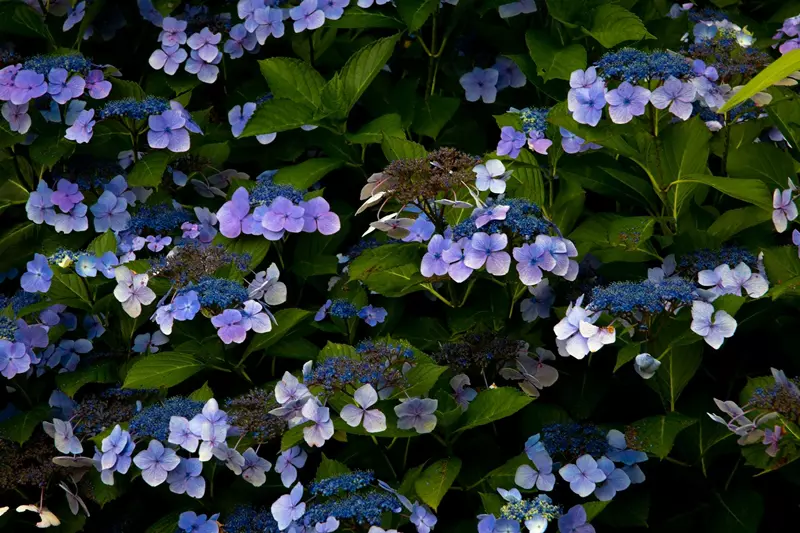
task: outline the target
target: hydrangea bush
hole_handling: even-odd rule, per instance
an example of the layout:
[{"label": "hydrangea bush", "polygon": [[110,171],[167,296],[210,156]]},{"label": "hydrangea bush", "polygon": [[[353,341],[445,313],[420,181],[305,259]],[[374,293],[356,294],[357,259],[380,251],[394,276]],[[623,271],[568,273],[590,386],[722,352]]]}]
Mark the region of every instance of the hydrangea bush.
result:
[{"label": "hydrangea bush", "polygon": [[797,171],[800,167],[800,3],[783,1],[671,3],[667,0],[267,0],[201,1],[7,0],[0,3],[0,377],[0,529],[128,533],[365,533],[695,531],[749,533],[784,530],[792,524],[800,469],[800,365],[794,345],[800,283]]}]

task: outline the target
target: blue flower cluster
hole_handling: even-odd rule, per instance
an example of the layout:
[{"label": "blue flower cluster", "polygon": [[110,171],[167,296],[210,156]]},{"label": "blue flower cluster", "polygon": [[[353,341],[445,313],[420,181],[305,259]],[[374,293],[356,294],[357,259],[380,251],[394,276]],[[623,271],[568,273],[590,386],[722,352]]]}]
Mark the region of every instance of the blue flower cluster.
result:
[{"label": "blue flower cluster", "polygon": [[241,284],[236,281],[208,276],[201,279],[196,283],[190,283],[178,291],[179,295],[190,291],[194,291],[198,294],[198,299],[203,307],[217,307],[221,309],[228,309],[247,300],[248,300],[248,292]]},{"label": "blue flower cluster", "polygon": [[351,302],[344,299],[337,299],[332,302],[329,313],[333,317],[344,319],[355,318],[358,314],[358,308]]},{"label": "blue flower cluster", "polygon": [[562,512],[561,507],[552,503],[552,500],[546,495],[541,495],[532,500],[522,500],[508,503],[501,508],[500,515],[501,519],[513,520],[519,522],[524,522],[539,516],[543,517],[549,522],[561,516]]},{"label": "blue flower cluster", "polygon": [[[18,328],[14,320],[5,316],[0,316],[0,339],[12,341],[15,339],[15,335],[18,329]],[[5,302],[0,302],[1,308],[6,308]]]},{"label": "blue flower cluster", "polygon": [[30,58],[24,62],[22,68],[25,70],[31,70],[46,76],[52,69],[64,69],[69,72],[85,74],[91,69],[93,63],[79,54],[69,54],[67,55],[38,55]]},{"label": "blue flower cluster", "polygon": [[612,78],[633,83],[655,79],[666,79],[672,76],[681,79],[692,75],[692,66],[683,56],[667,51],[659,51],[647,52],[631,48],[623,48],[617,51],[606,53],[595,64],[604,78]]},{"label": "blue flower cluster", "polygon": [[541,433],[541,441],[549,453],[554,454],[559,453],[571,456],[580,456],[586,454],[597,457],[607,454],[610,448],[605,432],[594,424],[572,423],[557,423],[544,426]]},{"label": "blue flower cluster", "polygon": [[308,380],[309,384],[320,385],[327,391],[342,389],[345,385],[353,383],[364,384],[370,383],[376,385],[384,381],[385,377],[385,370],[382,365],[377,365],[370,361],[357,360],[347,357],[330,357],[315,365]]},{"label": "blue flower cluster", "polygon": [[192,217],[189,212],[182,209],[178,209],[171,205],[167,204],[160,204],[158,205],[142,205],[135,214],[133,214],[129,223],[128,229],[138,233],[147,228],[159,232],[165,232],[177,229],[185,222],[190,221]]},{"label": "blue flower cluster", "polygon": [[379,247],[381,243],[375,239],[371,237],[362,239],[357,243],[349,248],[343,256],[344,257],[351,261],[359,256],[367,250]]},{"label": "blue flower cluster", "polygon": [[280,530],[269,509],[265,508],[256,508],[251,505],[240,505],[235,508],[233,512],[228,515],[225,520],[225,531],[228,533],[278,533]]},{"label": "blue flower cluster", "polygon": [[372,491],[362,494],[354,494],[344,498],[332,500],[310,506],[307,510],[303,520],[307,526],[326,521],[331,516],[339,520],[352,520],[359,524],[379,525],[381,521],[381,514],[385,512],[398,512],[401,506],[399,500],[393,495],[385,492]]},{"label": "blue flower cluster", "polygon": [[274,200],[280,196],[288,199],[297,204],[303,201],[304,196],[303,192],[296,189],[290,185],[279,185],[273,183],[273,179],[277,172],[275,169],[261,173],[257,178],[257,185],[250,193],[250,202],[252,206],[263,205],[271,205]]},{"label": "blue flower cluster", "polygon": [[706,8],[687,10],[688,18],[691,22],[722,20],[728,20],[729,18],[725,12],[715,9],[706,7]]},{"label": "blue flower cluster", "polygon": [[605,310],[612,314],[630,313],[634,311],[650,313],[657,313],[674,309],[678,306],[689,305],[693,302],[693,293],[696,288],[692,282],[679,277],[672,277],[659,282],[645,280],[638,282],[615,282],[603,287],[595,287],[592,292],[592,300],[589,306],[592,310]]},{"label": "blue flower cluster", "polygon": [[549,108],[525,108],[520,111],[520,118],[522,122],[523,130],[526,135],[531,131],[538,132],[544,134],[547,128],[547,116],[549,112]]},{"label": "blue flower cluster", "polygon": [[757,408],[779,413],[783,415],[795,423],[800,422],[800,394],[796,393],[800,385],[800,379],[796,378],[788,380],[796,386],[794,388],[778,382],[769,387],[760,387],[755,390],[747,403]]},{"label": "blue flower cluster", "polygon": [[150,405],[137,414],[131,421],[129,430],[135,438],[151,437],[161,441],[166,441],[169,435],[169,423],[172,416],[182,417],[190,419],[202,410],[203,402],[195,401],[181,397],[167,398],[163,403]]},{"label": "blue flower cluster", "polygon": [[476,229],[475,220],[479,216],[475,214],[469,219],[464,221],[452,228],[453,240],[458,240],[464,237],[472,237],[477,231],[491,234],[498,233],[508,230],[526,240],[534,239],[538,234],[548,234],[553,224],[541,218],[542,213],[540,207],[534,203],[522,198],[511,198],[502,200],[494,203],[510,207],[504,220],[494,220]]},{"label": "blue flower cluster", "polygon": [[21,310],[29,306],[37,303],[41,301],[42,295],[38,293],[30,293],[19,289],[10,300],[13,312],[17,316]]},{"label": "blue flower cluster", "polygon": [[357,353],[361,354],[369,352],[376,353],[384,359],[392,361],[398,358],[413,359],[414,355],[413,349],[407,343],[400,341],[391,342],[377,341],[370,339],[364,339],[355,348]]},{"label": "blue flower cluster", "polygon": [[370,485],[375,479],[374,472],[370,471],[360,471],[356,471],[327,478],[312,483],[309,487],[309,492],[313,495],[331,496],[340,493],[352,493]]},{"label": "blue flower cluster", "polygon": [[101,120],[113,117],[128,118],[136,120],[141,120],[146,119],[151,115],[156,115],[164,112],[170,110],[169,102],[165,99],[153,96],[147,96],[144,100],[138,100],[130,97],[118,100],[113,100],[108,102],[101,108],[97,111],[97,118]]},{"label": "blue flower cluster", "polygon": [[707,249],[702,249],[680,256],[677,263],[677,270],[687,277],[693,279],[699,271],[706,270],[712,270],[722,264],[726,264],[732,268],[743,262],[753,269],[757,267],[757,258],[745,248],[736,246],[725,246],[717,250]]}]

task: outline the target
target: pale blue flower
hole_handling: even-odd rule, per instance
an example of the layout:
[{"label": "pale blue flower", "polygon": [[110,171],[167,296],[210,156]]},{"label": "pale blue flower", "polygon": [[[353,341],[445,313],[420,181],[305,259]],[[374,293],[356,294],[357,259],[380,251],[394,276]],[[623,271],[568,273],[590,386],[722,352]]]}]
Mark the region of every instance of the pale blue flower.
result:
[{"label": "pale blue flower", "polygon": [[174,451],[164,447],[158,440],[151,440],[147,449],[141,452],[134,457],[133,461],[142,471],[142,479],[149,485],[155,487],[166,481],[169,473],[179,466],[180,459]]}]

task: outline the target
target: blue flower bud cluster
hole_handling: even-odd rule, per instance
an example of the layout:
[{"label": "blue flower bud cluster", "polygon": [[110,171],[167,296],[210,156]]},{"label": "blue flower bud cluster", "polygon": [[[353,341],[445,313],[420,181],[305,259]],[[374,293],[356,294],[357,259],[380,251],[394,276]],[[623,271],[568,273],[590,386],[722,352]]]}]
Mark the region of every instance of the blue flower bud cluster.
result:
[{"label": "blue flower bud cluster", "polygon": [[42,300],[42,295],[38,293],[29,293],[19,289],[10,300],[14,314],[18,315],[21,310]]},{"label": "blue flower bud cluster", "polygon": [[526,135],[531,131],[545,133],[547,126],[547,116],[549,112],[550,108],[525,108],[520,111],[520,117],[522,122],[523,130]]},{"label": "blue flower bud cluster", "polygon": [[248,291],[236,281],[208,276],[201,279],[196,283],[190,283],[178,291],[178,295],[194,290],[198,295],[198,299],[203,307],[215,307],[221,309],[228,309],[237,304],[241,304],[248,299]]},{"label": "blue flower bud cluster", "polygon": [[[13,341],[18,328],[14,320],[5,316],[0,316],[0,339],[8,340]],[[7,305],[2,305],[3,310]],[[4,302],[0,302],[0,305],[6,303]]]},{"label": "blue flower bud cluster", "polygon": [[541,495],[533,500],[523,500],[516,502],[509,502],[501,508],[500,519],[514,520],[518,522],[524,522],[532,519],[538,516],[544,517],[548,522],[558,518],[562,513],[561,507],[552,503],[552,500],[546,495]]},{"label": "blue flower bud cluster", "polygon": [[181,397],[173,397],[167,399],[162,403],[152,405],[147,407],[137,414],[131,421],[129,430],[134,437],[138,439],[146,437],[151,437],[165,442],[169,435],[169,423],[172,416],[182,417],[190,419],[201,411],[204,403]]},{"label": "blue flower bud cluster", "polygon": [[268,508],[256,508],[251,505],[240,505],[235,508],[233,512],[228,515],[225,520],[225,529],[226,533],[279,533],[279,529],[277,524]]},{"label": "blue flower bud cluster", "polygon": [[60,246],[52,255],[48,257],[48,262],[52,264],[60,264],[63,262],[76,262],[80,258],[81,252],[74,251],[61,247]]},{"label": "blue flower bud cluster", "polygon": [[329,313],[333,317],[344,319],[356,317],[358,313],[357,307],[350,301],[343,299],[337,299],[332,302]]},{"label": "blue flower bud cluster", "polygon": [[689,20],[693,22],[706,21],[712,21],[716,20],[720,21],[729,19],[728,15],[725,12],[711,8],[703,8],[701,9],[694,9],[687,11]]},{"label": "blue flower bud cluster", "polygon": [[297,204],[303,200],[304,193],[295,188],[290,185],[279,184],[273,184],[273,179],[278,171],[272,170],[263,172],[257,179],[257,185],[250,193],[250,202],[252,206],[263,205],[270,205],[277,197],[281,196]]},{"label": "blue flower bud cluster", "polygon": [[670,310],[674,310],[677,306],[690,305],[694,299],[693,293],[696,288],[693,283],[685,279],[677,277],[673,277],[659,282],[645,280],[638,282],[615,282],[602,287],[595,287],[592,292],[592,300],[589,306],[592,310],[605,310],[612,314],[630,313],[636,311],[650,313],[657,313]]},{"label": "blue flower bud cluster", "polygon": [[362,239],[357,243],[349,248],[343,255],[352,261],[363,253],[367,250],[371,249],[376,248],[382,244],[375,239],[371,237]]},{"label": "blue flower bud cluster", "polygon": [[364,339],[355,348],[357,353],[362,354],[369,352],[377,353],[384,359],[393,361],[398,358],[410,359],[414,359],[414,352],[410,345],[402,341],[389,342],[379,341],[374,341],[371,339]]},{"label": "blue flower bud cluster", "polygon": [[152,96],[147,96],[144,100],[138,100],[130,97],[118,100],[113,100],[108,102],[101,108],[97,112],[97,119],[101,120],[113,117],[128,118],[138,120],[146,119],[150,116],[160,114],[170,109],[168,101],[163,98]]},{"label": "blue flower bud cluster", "polygon": [[304,519],[306,525],[311,526],[320,522],[325,522],[330,515],[339,520],[352,520],[359,524],[379,525],[381,521],[381,514],[385,512],[397,512],[400,508],[400,501],[393,495],[385,492],[372,491],[362,494],[354,494],[341,499],[331,500],[310,506],[307,510]]},{"label": "blue flower bud cluster", "polygon": [[800,379],[795,378],[790,380],[795,386],[795,388],[785,386],[781,383],[776,383],[769,387],[760,387],[755,390],[749,400],[748,404],[760,409],[779,413],[795,423],[800,422],[800,394],[796,393],[800,385]]},{"label": "blue flower bud cluster", "polygon": [[356,471],[347,473],[320,480],[313,483],[309,486],[309,492],[313,495],[331,496],[340,493],[353,493],[373,483],[375,479],[374,472],[370,471],[360,471]]},{"label": "blue flower bud cluster", "polygon": [[314,367],[311,375],[307,381],[311,384],[320,385],[328,392],[341,389],[348,384],[371,384],[375,386],[385,380],[385,369],[383,364],[376,364],[371,361],[363,361],[345,357],[333,357],[323,360]]},{"label": "blue flower bud cluster", "polygon": [[557,423],[544,426],[541,433],[541,441],[548,453],[553,454],[559,453],[573,457],[577,457],[588,454],[595,458],[606,455],[610,448],[607,439],[606,433],[594,424],[576,423]]},{"label": "blue flower bud cluster", "polygon": [[554,227],[552,223],[541,218],[542,213],[540,207],[534,203],[522,198],[513,198],[495,201],[494,204],[509,206],[505,219],[492,221],[477,229],[475,225],[476,214],[452,228],[453,239],[458,240],[463,237],[472,237],[476,232],[493,233],[498,233],[508,230],[526,240],[531,240],[540,234],[549,234],[550,229]]},{"label": "blue flower bud cluster", "polygon": [[677,263],[677,271],[687,278],[694,279],[699,271],[706,270],[712,270],[722,264],[726,264],[732,268],[743,262],[753,269],[757,268],[757,258],[751,253],[744,248],[736,246],[725,246],[717,250],[705,249],[699,250],[680,256]]},{"label": "blue flower bud cluster", "polygon": [[617,51],[606,53],[595,64],[603,78],[612,78],[633,83],[654,79],[666,79],[672,76],[681,79],[692,75],[692,66],[683,56],[667,51],[659,51],[647,52],[631,48],[623,48]]},{"label": "blue flower bud cluster", "polygon": [[70,54],[66,55],[39,55],[31,57],[23,63],[22,69],[27,70],[32,70],[40,74],[47,76],[52,69],[61,68],[73,73],[87,74],[92,66],[91,62],[79,54]]},{"label": "blue flower bud cluster", "polygon": [[144,205],[139,208],[137,212],[132,215],[128,228],[138,233],[147,228],[157,232],[166,232],[177,229],[184,223],[192,219],[190,213],[184,210],[175,208],[171,205],[167,204],[161,204],[157,205]]}]

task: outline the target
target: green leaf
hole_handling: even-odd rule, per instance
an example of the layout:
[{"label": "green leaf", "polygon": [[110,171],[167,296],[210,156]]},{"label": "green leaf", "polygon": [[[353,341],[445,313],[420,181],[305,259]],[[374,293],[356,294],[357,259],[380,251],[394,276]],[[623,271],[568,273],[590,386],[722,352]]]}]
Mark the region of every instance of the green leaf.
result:
[{"label": "green leaf", "polygon": [[307,189],[317,182],[330,172],[340,167],[344,164],[341,160],[329,158],[313,158],[293,166],[281,168],[275,176],[273,181],[277,184],[288,184],[300,190]]},{"label": "green leaf", "polygon": [[25,204],[27,201],[29,196],[29,192],[19,179],[11,175],[0,186],[0,214],[5,209],[13,205]]},{"label": "green leaf", "polygon": [[443,497],[450,488],[460,472],[462,461],[456,457],[452,457],[438,461],[425,469],[420,476],[415,482],[414,486],[417,494],[423,502],[436,511]]},{"label": "green leaf", "polygon": [[205,367],[204,363],[189,354],[177,352],[159,352],[159,353],[147,356],[134,363],[125,377],[123,388],[138,389],[168,388],[181,383],[201,370]]},{"label": "green leaf", "polygon": [[632,203],[648,207],[655,211],[660,202],[651,184],[646,176],[632,174],[621,167],[620,162],[604,154],[586,154],[580,158],[573,158],[561,159],[559,167],[559,173],[577,181],[581,187],[624,203]]},{"label": "green leaf", "polygon": [[296,426],[284,432],[281,438],[281,451],[286,451],[304,440],[303,429],[309,425],[307,421],[306,423]]},{"label": "green leaf", "polygon": [[764,249],[764,264],[771,287],[769,293],[773,300],[781,296],[786,295],[795,295],[800,294],[800,262],[796,247],[784,246]]},{"label": "green leaf", "polygon": [[771,220],[771,212],[761,207],[753,206],[743,207],[745,208],[731,209],[721,214],[707,230],[710,235],[717,238],[722,242],[727,241],[735,235],[740,232]]},{"label": "green leaf", "polygon": [[358,132],[351,134],[346,134],[345,138],[352,143],[359,144],[381,143],[384,136],[391,138],[405,139],[405,133],[402,123],[402,117],[398,114],[393,114],[384,115],[373,120],[361,128]]},{"label": "green leaf", "polygon": [[752,143],[747,145],[740,146],[729,150],[726,169],[729,176],[735,178],[751,178],[760,177],[768,186],[785,188],[787,184],[787,177],[795,175],[795,163],[790,154],[774,146],[766,143]]},{"label": "green leaf", "polygon": [[296,326],[304,321],[313,314],[309,311],[298,309],[283,309],[274,314],[277,322],[273,327],[271,331],[266,333],[256,334],[248,345],[239,364],[242,365],[249,355],[256,351],[267,349],[276,342],[284,337]]},{"label": "green leaf", "polygon": [[277,98],[264,102],[259,106],[242,133],[241,137],[248,137],[257,135],[273,133],[295,129],[301,126],[314,123],[314,109],[306,105],[300,104],[291,100]]},{"label": "green leaf", "polygon": [[711,501],[711,507],[705,525],[701,526],[707,533],[755,533],[762,531],[761,524],[764,513],[764,502],[762,494],[752,489],[739,489],[722,493],[715,492],[714,497]]},{"label": "green leaf", "polygon": [[768,66],[752,79],[725,103],[717,112],[723,114],[732,109],[739,104],[749,99],[756,94],[784,79],[790,74],[800,69],[800,50],[792,50],[779,58]]},{"label": "green leaf", "polygon": [[574,226],[583,209],[585,198],[585,191],[578,185],[576,181],[563,178],[560,180],[560,188],[553,207],[553,221],[563,234],[568,234]]},{"label": "green leaf", "polygon": [[353,55],[331,81],[323,89],[323,102],[330,101],[336,101],[336,107],[331,110],[337,117],[344,118],[388,61],[392,54],[395,46],[400,38],[400,33],[393,36],[376,40],[361,49]]},{"label": "green leaf", "polygon": [[325,359],[337,357],[345,357],[353,359],[357,359],[358,355],[354,347],[349,345],[335,343],[328,341],[321,351],[320,349],[317,359],[317,363],[325,360]]},{"label": "green leaf", "polygon": [[386,296],[394,297],[399,296],[418,290],[423,289],[418,285],[426,280],[419,272],[419,266],[421,257],[419,247],[413,244],[389,244],[368,250],[363,253],[351,263],[349,271],[350,279],[363,281],[368,288]]},{"label": "green leaf", "polygon": [[64,138],[62,132],[58,131],[56,135],[42,135],[36,139],[30,147],[29,152],[31,161],[37,164],[39,168],[50,170],[59,161],[64,158],[69,157],[75,149],[76,145],[75,143]]},{"label": "green leaf", "polygon": [[315,479],[320,480],[344,474],[350,473],[351,471],[344,463],[327,458],[323,452],[321,455],[322,458],[316,472]]},{"label": "green leaf", "polygon": [[625,41],[636,41],[644,39],[656,39],[653,35],[648,32],[643,22],[634,14],[621,6],[613,4],[603,4],[594,11],[594,19],[589,34],[606,48],[612,48]]},{"label": "green leaf", "polygon": [[410,369],[405,375],[407,382],[411,385],[406,389],[396,393],[392,398],[425,396],[433,387],[441,375],[448,370],[448,366],[440,366],[428,363],[419,363]]},{"label": "green leaf", "polygon": [[[665,407],[674,412],[676,402],[683,390],[697,371],[702,361],[703,345],[696,343],[686,346],[676,346],[669,349],[668,353],[659,359],[662,363],[655,375],[647,381],[647,385],[658,393]],[[688,334],[695,335],[699,339],[693,332]],[[655,358],[657,354],[652,354]]]},{"label": "green leaf", "polygon": [[178,523],[180,512],[174,512],[166,515],[150,526],[144,533],[174,533],[176,529],[176,524]]},{"label": "green leaf", "polygon": [[73,397],[81,387],[88,384],[95,383],[114,383],[118,381],[120,376],[115,364],[108,362],[98,364],[94,364],[88,367],[83,367],[72,372],[57,374],[55,378],[57,387],[69,397]]},{"label": "green leaf", "polygon": [[470,405],[464,416],[463,424],[457,431],[459,432],[493,422],[512,415],[530,403],[533,399],[514,388],[508,387],[501,387],[494,389],[486,389],[480,392]]},{"label": "green leaf", "polygon": [[0,34],[5,35],[16,35],[24,37],[39,37],[44,38],[54,43],[54,39],[48,28],[45,24],[42,16],[29,6],[21,2],[5,2],[0,5]]},{"label": "green leaf", "polygon": [[101,256],[106,252],[115,252],[117,248],[117,243],[113,231],[107,230],[106,232],[92,240],[86,250],[93,252],[97,257]]},{"label": "green leaf", "polygon": [[145,99],[147,95],[140,85],[135,82],[121,79],[117,77],[111,77],[107,80],[112,84],[112,90],[109,96],[114,99],[132,98],[136,100],[141,100]]},{"label": "green leaf", "polygon": [[259,61],[261,72],[267,81],[270,89],[276,98],[285,99],[310,107],[315,108],[320,107],[320,98],[322,89],[325,84],[324,78],[309,64],[299,59],[276,57]]},{"label": "green leaf", "polygon": [[130,187],[138,186],[145,187],[158,187],[161,183],[162,178],[172,157],[170,152],[164,150],[160,151],[154,151],[147,154],[134,164],[127,176],[127,181]]},{"label": "green leaf", "polygon": [[565,47],[560,47],[554,44],[550,38],[540,30],[533,29],[526,32],[525,39],[530,55],[536,65],[538,74],[546,82],[554,79],[569,80],[571,73],[578,69],[585,69],[587,62],[587,54],[585,48],[578,44],[572,44]]},{"label": "green leaf", "polygon": [[48,405],[40,405],[29,411],[21,412],[0,423],[0,436],[21,445],[27,441],[41,422],[50,419],[51,409]]},{"label": "green leaf", "polygon": [[743,179],[720,177],[695,174],[691,174],[682,179],[672,183],[674,184],[683,183],[697,183],[710,186],[724,194],[755,205],[767,210],[772,210],[772,196],[767,186],[763,181],[756,179]]},{"label": "green leaf", "polygon": [[48,296],[55,303],[60,303],[68,306],[86,310],[91,310],[92,303],[85,280],[73,273],[64,273],[58,270],[54,269],[52,281]]},{"label": "green leaf", "polygon": [[381,147],[383,152],[387,160],[392,161],[402,159],[415,159],[424,157],[428,154],[423,146],[415,142],[393,137],[384,137]]},{"label": "green leaf", "polygon": [[192,392],[188,397],[192,400],[202,402],[204,403],[213,398],[214,394],[212,390],[209,386],[207,380],[200,388]]},{"label": "green leaf", "polygon": [[416,108],[415,115],[412,125],[412,129],[415,133],[436,139],[443,128],[455,115],[460,105],[461,101],[459,98],[447,97],[436,95],[431,95],[427,100],[423,101],[422,105]]},{"label": "green leaf", "polygon": [[680,432],[697,422],[697,419],[673,412],[666,415],[648,417],[635,422],[630,427],[637,436],[636,448],[664,459],[668,456],[673,446],[675,439]]},{"label": "green leaf", "polygon": [[425,22],[435,11],[439,4],[439,0],[405,0],[396,4],[397,11],[405,22],[410,32],[414,32],[423,26]]},{"label": "green leaf", "polygon": [[481,492],[479,493],[485,514],[489,514],[500,515],[502,507],[508,503],[500,497],[498,493],[487,493]]},{"label": "green leaf", "polygon": [[643,352],[641,350],[641,345],[637,343],[626,344],[622,349],[620,349],[617,355],[616,363],[614,369],[614,373],[618,370],[624,365],[629,362],[635,359],[636,356]]},{"label": "green leaf", "polygon": [[223,166],[229,157],[230,155],[230,146],[228,142],[222,142],[205,144],[191,150],[191,155],[199,157],[204,164],[213,166],[218,168]]},{"label": "green leaf", "polygon": [[347,29],[380,28],[392,28],[401,29],[405,26],[403,22],[395,18],[375,10],[366,10],[356,6],[346,9],[343,16],[337,20],[326,20],[326,26],[334,28]]}]

